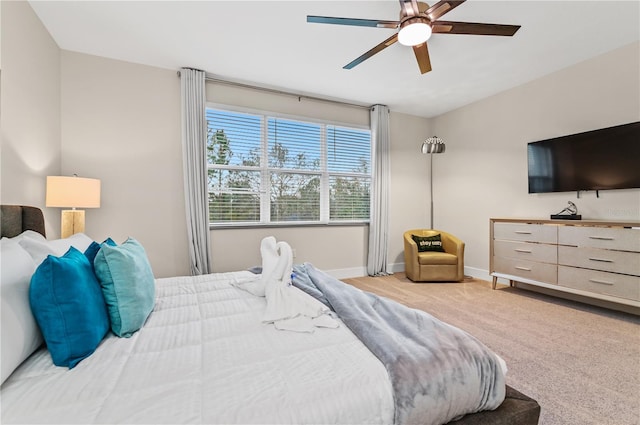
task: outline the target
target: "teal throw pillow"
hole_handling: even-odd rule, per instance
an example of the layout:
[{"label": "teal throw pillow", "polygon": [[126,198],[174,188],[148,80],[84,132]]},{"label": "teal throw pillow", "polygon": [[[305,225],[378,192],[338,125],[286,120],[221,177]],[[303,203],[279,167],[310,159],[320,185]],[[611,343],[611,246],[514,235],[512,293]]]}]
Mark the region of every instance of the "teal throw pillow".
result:
[{"label": "teal throw pillow", "polygon": [[118,246],[103,244],[94,259],[95,272],[101,287],[107,305],[113,333],[121,337],[129,337],[142,327],[155,305],[155,281],[152,270],[145,251],[141,244],[132,238],[130,238],[122,244]]},{"label": "teal throw pillow", "polygon": [[442,243],[440,234],[430,236],[426,236],[411,235],[413,240],[416,242],[418,248],[418,252],[425,252],[429,251],[436,252],[445,252]]},{"label": "teal throw pillow", "polygon": [[54,364],[58,366],[75,367],[79,362],[93,353],[109,330],[109,319],[107,309],[100,286],[87,259],[84,254],[72,246],[62,257],[50,255],[43,261],[32,276],[29,291],[29,299],[32,312],[40,328]]}]

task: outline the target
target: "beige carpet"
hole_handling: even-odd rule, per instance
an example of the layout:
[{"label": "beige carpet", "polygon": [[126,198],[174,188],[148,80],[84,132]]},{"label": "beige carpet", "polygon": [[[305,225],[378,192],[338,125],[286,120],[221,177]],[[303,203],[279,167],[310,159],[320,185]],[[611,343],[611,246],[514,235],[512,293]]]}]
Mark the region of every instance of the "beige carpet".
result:
[{"label": "beige carpet", "polygon": [[540,425],[640,425],[640,318],[633,315],[565,300],[520,289],[501,286],[492,291],[490,283],[469,278],[463,283],[413,283],[401,273],[391,276],[344,279],[349,283],[362,289],[392,298],[414,308],[423,310],[470,333],[482,341],[505,359],[509,368],[507,383],[516,389],[536,399],[542,407]]}]

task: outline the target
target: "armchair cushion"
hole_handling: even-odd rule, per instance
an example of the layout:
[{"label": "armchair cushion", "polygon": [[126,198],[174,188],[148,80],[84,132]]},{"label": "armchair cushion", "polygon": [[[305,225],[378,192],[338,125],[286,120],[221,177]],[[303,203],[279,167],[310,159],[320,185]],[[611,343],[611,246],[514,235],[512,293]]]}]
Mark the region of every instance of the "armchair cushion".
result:
[{"label": "armchair cushion", "polygon": [[418,254],[418,263],[421,265],[457,265],[458,261],[458,256],[444,252],[438,252],[428,251],[426,252]]}]

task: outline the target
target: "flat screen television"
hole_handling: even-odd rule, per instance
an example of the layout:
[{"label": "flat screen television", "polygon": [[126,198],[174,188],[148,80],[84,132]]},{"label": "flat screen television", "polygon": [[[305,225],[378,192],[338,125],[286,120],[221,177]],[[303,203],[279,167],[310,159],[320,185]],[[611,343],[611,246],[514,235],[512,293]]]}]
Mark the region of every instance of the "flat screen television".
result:
[{"label": "flat screen television", "polygon": [[527,149],[528,163],[528,183],[529,193],[538,193],[617,189],[640,188],[640,122],[632,123],[550,139],[528,143]]}]

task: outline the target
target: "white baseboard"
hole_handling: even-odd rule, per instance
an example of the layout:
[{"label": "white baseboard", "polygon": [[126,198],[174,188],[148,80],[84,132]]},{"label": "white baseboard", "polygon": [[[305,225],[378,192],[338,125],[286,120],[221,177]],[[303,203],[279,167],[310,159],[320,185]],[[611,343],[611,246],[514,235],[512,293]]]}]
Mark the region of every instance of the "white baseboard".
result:
[{"label": "white baseboard", "polygon": [[328,274],[337,279],[345,279],[359,277],[367,276],[367,271],[366,267],[355,267],[353,268],[338,269],[328,270],[323,270]]},{"label": "white baseboard", "polygon": [[[361,267],[357,267],[341,269],[323,270],[328,274],[338,279],[344,279],[367,276],[368,274],[366,266]],[[387,270],[392,273],[404,272],[404,263],[396,263],[392,264],[388,264]]]},{"label": "white baseboard", "polygon": [[388,268],[391,273],[395,273],[404,272],[405,270],[404,263],[393,263],[388,265]]},{"label": "white baseboard", "polygon": [[[352,268],[325,270],[326,273],[338,279],[344,279],[367,276],[367,271],[366,267],[354,267]],[[487,270],[465,266],[464,270],[464,274],[485,281],[492,281],[492,277]],[[392,273],[399,273],[405,271],[404,263],[394,263],[388,265],[388,271]],[[499,283],[502,279],[498,279]],[[508,280],[504,281],[508,284]]]},{"label": "white baseboard", "polygon": [[465,275],[470,276],[477,279],[487,281],[492,281],[492,277],[487,270],[471,267],[464,266],[464,271]]}]

